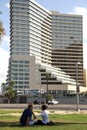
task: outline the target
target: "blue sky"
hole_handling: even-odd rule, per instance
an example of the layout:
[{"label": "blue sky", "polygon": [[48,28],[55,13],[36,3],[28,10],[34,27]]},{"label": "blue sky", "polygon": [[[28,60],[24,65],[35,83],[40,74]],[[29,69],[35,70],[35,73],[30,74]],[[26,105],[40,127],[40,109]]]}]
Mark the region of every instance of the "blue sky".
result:
[{"label": "blue sky", "polygon": [[[83,31],[84,51],[83,49],[84,53],[84,68],[87,68],[87,57],[86,59],[87,51],[87,35],[86,37],[87,31],[87,23],[86,25],[87,21],[87,0],[34,0],[37,2],[45,8],[49,10],[55,10],[60,12],[61,13],[70,13],[79,14],[83,15]],[[7,72],[8,68],[8,64],[9,52],[9,26],[10,28],[9,22],[9,18],[10,20],[9,15],[9,0],[0,0],[0,12],[1,10],[2,14],[0,14],[0,19],[3,23],[3,25],[5,29],[5,36],[3,38],[1,43],[0,44],[0,85],[3,82],[5,82]]]}]

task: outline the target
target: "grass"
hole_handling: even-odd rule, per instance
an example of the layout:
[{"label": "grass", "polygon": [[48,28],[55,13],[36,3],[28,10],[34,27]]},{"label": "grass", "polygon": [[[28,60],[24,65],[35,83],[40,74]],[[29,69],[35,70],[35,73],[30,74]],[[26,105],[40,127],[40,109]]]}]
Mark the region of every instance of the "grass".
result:
[{"label": "grass", "polygon": [[53,126],[36,126],[22,127],[20,126],[19,121],[20,116],[13,116],[9,114],[14,113],[20,113],[23,111],[19,110],[0,110],[0,130],[86,130],[87,128],[87,115],[83,114],[63,114],[65,115],[55,114],[49,115],[50,120],[54,121],[55,123],[55,125]]}]

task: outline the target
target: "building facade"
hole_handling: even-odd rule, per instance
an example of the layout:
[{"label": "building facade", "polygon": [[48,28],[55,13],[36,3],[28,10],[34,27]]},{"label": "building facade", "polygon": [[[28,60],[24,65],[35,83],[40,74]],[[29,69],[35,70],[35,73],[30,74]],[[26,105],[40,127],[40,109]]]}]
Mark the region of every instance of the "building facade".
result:
[{"label": "building facade", "polygon": [[15,0],[11,0],[10,3],[10,22],[11,27],[10,31],[11,49],[11,55],[32,55],[30,56],[35,55],[36,59],[36,62],[42,63],[40,62],[51,64],[51,48],[52,50],[51,43],[51,19],[50,12],[45,9],[41,8],[40,5],[37,4],[31,0],[18,0],[20,1]]},{"label": "building facade", "polygon": [[[15,82],[15,90],[20,91],[22,91],[22,94],[28,94],[29,90],[34,89],[40,89],[42,88],[46,90],[46,85],[47,81],[45,76],[47,73],[51,75],[48,83],[49,85],[49,90],[57,90],[61,89],[62,91],[62,85],[75,85],[75,73],[76,75],[75,68],[75,64],[77,60],[77,58],[80,63],[81,61],[80,69],[79,71],[81,72],[79,81],[82,83],[83,81],[83,73],[82,75],[83,67],[83,51],[82,42],[74,43],[73,43],[75,38],[76,41],[81,41],[82,39],[82,32],[79,34],[80,31],[82,31],[82,16],[72,15],[67,15],[59,14],[55,15],[55,13],[49,11],[44,8],[36,2],[33,0],[10,0],[10,51],[9,66],[7,78],[7,82],[8,84],[11,80]],[[78,22],[79,26],[74,22],[72,26],[68,24],[64,24],[64,20],[58,17],[58,16],[63,17],[63,16],[67,16],[66,22],[67,20],[68,22],[71,18],[71,24],[73,20],[74,21],[75,21],[75,17]],[[67,39],[67,37],[68,33],[61,33],[64,29],[64,25],[66,28],[71,28],[70,31],[71,31],[68,37]],[[60,58],[60,52],[63,52],[63,56],[62,54]],[[75,31],[73,28],[77,28],[75,27],[79,28]],[[65,49],[61,51],[61,47]],[[76,50],[74,55],[74,52],[75,48]],[[68,29],[65,31],[67,32],[69,30]],[[67,65],[68,61],[69,59],[69,65],[68,63]],[[57,23],[61,23],[60,25]],[[67,55],[66,58],[64,56]],[[65,62],[64,61],[65,58],[66,59]],[[61,42],[58,41],[60,40]],[[59,89],[58,88],[60,85]],[[65,51],[65,55],[64,54]]]},{"label": "building facade", "polygon": [[[18,0],[20,1],[15,0],[11,0],[10,3],[10,54],[9,65],[8,78],[7,80],[8,82],[12,80],[15,81],[15,89],[16,89],[20,90],[25,88],[25,90],[30,88],[30,86],[34,86],[36,85],[31,85],[31,82],[29,81],[32,81],[30,77],[31,72],[30,74],[31,68],[32,70],[30,63],[32,62],[31,60],[32,58],[30,57],[35,57],[35,63],[42,63],[51,64],[51,48],[52,50],[51,43],[51,16],[49,11],[41,7],[32,0]],[[34,66],[36,65],[32,64],[32,67]],[[35,70],[34,67],[33,70]],[[36,80],[34,79],[33,79],[34,81]]]},{"label": "building facade", "polygon": [[76,79],[76,65],[79,61],[80,64],[78,66],[78,80],[79,84],[83,86],[84,85],[83,74],[83,30],[82,26],[83,22],[82,21],[82,17],[81,15],[67,14],[60,14],[59,12],[53,11],[52,12],[52,65],[56,67],[61,68],[61,70],[65,72],[69,75],[70,75],[72,79]]}]

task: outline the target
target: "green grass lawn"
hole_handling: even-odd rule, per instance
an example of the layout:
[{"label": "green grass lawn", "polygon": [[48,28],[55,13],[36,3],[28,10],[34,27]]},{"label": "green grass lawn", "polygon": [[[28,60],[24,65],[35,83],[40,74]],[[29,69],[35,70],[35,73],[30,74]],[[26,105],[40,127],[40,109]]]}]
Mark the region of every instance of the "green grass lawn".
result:
[{"label": "green grass lawn", "polygon": [[87,130],[87,115],[85,114],[66,114],[62,115],[58,114],[53,114],[49,115],[50,119],[51,120],[55,122],[55,125],[53,126],[36,126],[22,127],[20,126],[19,121],[20,116],[19,115],[15,116],[9,115],[12,113],[20,113],[20,115],[22,111],[20,110],[0,110],[0,130]]}]

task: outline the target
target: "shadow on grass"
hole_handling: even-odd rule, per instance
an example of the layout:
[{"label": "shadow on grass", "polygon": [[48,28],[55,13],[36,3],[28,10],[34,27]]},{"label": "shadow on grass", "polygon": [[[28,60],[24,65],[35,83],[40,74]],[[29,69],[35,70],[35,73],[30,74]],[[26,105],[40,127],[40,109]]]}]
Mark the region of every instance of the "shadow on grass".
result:
[{"label": "shadow on grass", "polygon": [[69,125],[70,123],[70,125],[81,124],[87,124],[86,122],[55,122],[55,126],[65,125]]},{"label": "shadow on grass", "polygon": [[18,122],[6,122],[0,121],[0,127],[10,127],[8,126],[13,127],[20,127],[20,123]]},{"label": "shadow on grass", "polygon": [[[0,121],[0,127],[24,127],[22,126],[21,126],[19,122],[6,122]],[[48,125],[48,127],[53,126],[67,125],[71,124],[69,125],[81,124],[79,125],[83,124],[86,124],[87,126],[87,123],[81,122],[55,122],[54,125]],[[37,125],[31,127],[35,127],[36,126],[37,128]],[[40,126],[40,125],[39,124],[39,126]]]}]

